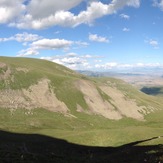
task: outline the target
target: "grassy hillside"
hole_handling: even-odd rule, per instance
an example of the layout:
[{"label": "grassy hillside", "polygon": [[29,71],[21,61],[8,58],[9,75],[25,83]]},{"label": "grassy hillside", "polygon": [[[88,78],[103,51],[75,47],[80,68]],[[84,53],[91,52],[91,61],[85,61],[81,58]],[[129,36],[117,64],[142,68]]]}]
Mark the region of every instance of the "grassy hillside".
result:
[{"label": "grassy hillside", "polygon": [[[90,146],[113,147],[119,147],[129,143],[149,139],[149,141],[143,141],[137,145],[144,146],[163,144],[163,116],[163,109],[162,99],[161,99],[147,95],[139,91],[135,88],[121,80],[110,78],[88,78],[60,65],[47,61],[37,59],[23,58],[12,58],[0,57],[0,112],[0,130],[4,131],[8,131],[16,133],[37,134],[49,136],[55,138],[66,140],[71,143]],[[154,137],[156,139],[150,139]]]},{"label": "grassy hillside", "polygon": [[[48,61],[36,59],[26,58],[20,58],[0,57],[0,62],[6,64],[6,66],[0,66],[0,72],[2,75],[4,71],[8,69],[8,67],[10,68],[10,72],[7,79],[10,81],[9,86],[14,89],[25,88],[27,88],[32,84],[36,83],[39,79],[44,78],[50,78],[54,79],[56,85],[57,85],[61,84],[63,80],[69,80],[69,78],[81,77],[79,74],[77,74],[73,71],[62,66]],[[14,76],[14,82],[11,82],[10,80],[13,74]],[[0,84],[4,86],[2,87],[1,88],[1,89],[5,88],[6,85]],[[5,81],[1,80],[1,84],[2,83]]]}]

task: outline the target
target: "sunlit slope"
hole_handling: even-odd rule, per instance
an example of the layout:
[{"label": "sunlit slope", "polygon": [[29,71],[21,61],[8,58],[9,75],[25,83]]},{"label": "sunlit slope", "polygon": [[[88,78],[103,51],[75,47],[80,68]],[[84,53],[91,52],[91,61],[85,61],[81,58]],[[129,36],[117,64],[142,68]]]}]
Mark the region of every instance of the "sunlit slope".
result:
[{"label": "sunlit slope", "polygon": [[[64,139],[74,143],[90,145],[107,146],[117,146],[131,142],[146,139],[163,135],[163,109],[162,111],[163,105],[160,99],[145,94],[139,91],[135,88],[121,80],[110,78],[88,78],[60,65],[47,61],[37,59],[17,58],[12,58],[0,57],[0,130],[4,130],[23,133],[36,133]],[[148,142],[146,144],[157,144],[163,142],[162,137]]]},{"label": "sunlit slope", "polygon": [[52,62],[47,61],[43,60],[26,58],[14,58],[0,57],[0,93],[1,97],[0,102],[1,108],[8,108],[11,113],[18,109],[28,109],[28,111],[32,111],[33,109],[40,108],[46,109],[50,111],[55,112],[61,113],[65,116],[76,118],[81,114],[90,115],[98,115],[104,117],[108,119],[117,120],[121,119],[125,117],[131,118],[139,120],[144,120],[144,115],[146,115],[162,108],[161,104],[156,98],[148,96],[129,85],[123,81],[111,78],[88,78],[73,71],[65,67]]}]

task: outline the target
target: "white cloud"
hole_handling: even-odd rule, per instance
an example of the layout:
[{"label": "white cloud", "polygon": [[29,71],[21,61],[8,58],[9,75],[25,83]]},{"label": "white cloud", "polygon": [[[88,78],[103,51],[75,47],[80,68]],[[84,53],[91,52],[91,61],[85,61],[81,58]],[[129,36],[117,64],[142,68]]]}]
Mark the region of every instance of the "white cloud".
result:
[{"label": "white cloud", "polygon": [[98,60],[94,60],[95,63],[99,63],[103,61],[99,59]]},{"label": "white cloud", "polygon": [[72,69],[85,69],[90,68],[90,64],[88,62],[86,58],[84,58],[81,56],[75,53],[67,53],[69,54],[56,56],[50,57],[43,57],[40,59],[44,59],[49,60],[54,62],[65,66]]},{"label": "white cloud", "polygon": [[77,44],[77,45],[86,47],[90,44],[89,43],[80,41],[76,41],[75,44]]},{"label": "white cloud", "polygon": [[[109,4],[105,4],[99,1],[93,1],[89,0],[88,2],[90,2],[85,10],[75,14],[69,11],[74,7],[75,7],[85,0],[73,0],[69,1],[65,0],[60,1],[56,0],[50,1],[52,0],[31,0],[26,6],[21,2],[24,0],[14,0],[18,2],[19,6],[24,6],[22,10],[24,12],[19,12],[19,15],[15,14],[14,11],[10,10],[12,17],[10,22],[10,26],[15,26],[19,28],[24,28],[41,29],[56,25],[73,27],[77,26],[81,24],[87,24],[91,25],[96,19],[106,15],[109,15],[115,13],[120,9],[126,6],[139,7],[140,3],[140,0],[112,0]],[[17,7],[17,3],[13,3],[12,8],[17,10],[17,11],[22,11],[17,9],[20,7]],[[11,3],[9,0],[7,0],[7,1]]]},{"label": "white cloud", "polygon": [[163,67],[163,65],[162,65],[159,63],[143,63],[127,64],[125,63],[123,64],[115,62],[109,62],[107,63],[99,63],[95,65],[95,68],[100,69],[106,69],[104,70],[111,69],[126,69],[130,68],[128,69],[133,68],[152,68],[159,67]]},{"label": "white cloud", "polygon": [[159,44],[157,40],[151,39],[147,40],[144,41],[153,47],[153,48],[158,49],[159,48]]},{"label": "white cloud", "polygon": [[150,40],[149,44],[155,47],[156,46],[158,46],[158,42],[155,40]]},{"label": "white cloud", "polygon": [[156,0],[153,0],[153,6],[158,7],[162,10],[163,10],[163,0],[158,0],[160,1]]},{"label": "white cloud", "polygon": [[104,63],[102,59],[98,60],[91,60],[97,58],[97,56],[87,55],[81,55],[74,53],[69,53],[64,55],[59,55],[51,57],[41,57],[41,59],[44,59],[52,61],[65,66],[72,69],[81,70],[89,70],[87,69],[94,70],[100,70],[121,69],[119,70],[123,69],[140,68],[154,68],[158,67],[163,68],[163,65],[159,63],[142,63],[140,62],[132,64],[125,63],[111,62]]},{"label": "white cloud", "polygon": [[39,50],[45,50],[43,49],[49,50],[62,49],[66,49],[73,44],[73,42],[68,40],[60,39],[42,39],[35,41],[31,43],[29,48],[22,50],[18,52],[18,56],[36,55],[40,54],[39,53]]},{"label": "white cloud", "polygon": [[83,58],[91,58],[94,57],[88,54],[86,55],[84,55]]},{"label": "white cloud", "polygon": [[[93,68],[94,66],[94,64],[93,59],[102,57],[100,56],[95,56],[87,54],[81,55],[74,53],[68,53],[64,55],[59,55],[51,57],[41,57],[41,59],[44,59],[52,61],[57,63],[63,65],[72,69],[84,69],[84,70]],[[93,66],[92,64],[93,62]]]},{"label": "white cloud", "polygon": [[148,68],[153,67],[161,67],[163,66],[159,63],[138,63],[134,66],[137,67],[141,67],[139,68],[144,67]]},{"label": "white cloud", "polygon": [[[82,11],[77,15],[75,15],[67,10],[59,9],[55,12],[53,12],[46,16],[38,18],[32,15],[32,13],[28,12],[28,14],[24,15],[18,22],[14,23],[14,22],[9,25],[14,26],[15,26],[19,28],[28,28],[39,29],[46,28],[50,26],[58,25],[63,26],[68,26],[73,27],[79,25],[83,23],[87,24],[91,24],[94,20],[95,19],[107,14],[107,11],[108,5],[106,5],[100,2],[91,2],[86,11]],[[46,3],[46,5],[50,5],[50,3]],[[42,8],[42,13],[44,13],[44,11]],[[62,3],[64,2],[59,2]],[[45,1],[47,0],[43,0]]]},{"label": "white cloud", "polygon": [[120,17],[124,19],[128,19],[126,20],[130,19],[130,16],[125,14],[120,14]]},{"label": "white cloud", "polygon": [[127,5],[127,6],[138,7],[140,6],[140,0],[112,0],[111,5],[113,6],[114,10],[117,10],[122,8]]},{"label": "white cloud", "polygon": [[102,69],[100,68],[105,69],[110,69],[114,68],[118,66],[118,63],[114,62],[107,62],[109,63],[101,64],[97,64],[96,63],[95,68],[99,68]]},{"label": "white cloud", "polygon": [[38,55],[40,53],[38,51],[32,48],[27,48],[29,49],[19,51],[17,56],[25,56],[34,55]]},{"label": "white cloud", "polygon": [[71,53],[67,53],[65,56],[67,57],[71,57],[72,58],[77,56],[77,54],[72,52]]},{"label": "white cloud", "polygon": [[0,38],[0,42],[4,41],[2,42],[9,41],[13,41],[14,40],[20,42],[32,42],[37,40],[41,38],[42,37],[36,34],[31,34],[24,32],[25,33],[20,33],[16,34],[13,36],[6,38]]},{"label": "white cloud", "polygon": [[36,41],[31,44],[31,46],[35,48],[36,49],[57,49],[66,48],[70,46],[74,42],[70,41],[63,39],[42,39],[37,41]]},{"label": "white cloud", "polygon": [[92,41],[101,42],[105,42],[106,43],[110,41],[105,37],[98,36],[97,34],[89,34],[89,40]]},{"label": "white cloud", "polygon": [[77,47],[77,48],[81,47],[85,47],[89,45],[87,42],[77,41],[73,41],[62,39],[57,39],[59,38],[54,39],[50,39],[44,38],[36,34],[33,34],[25,32],[23,33],[18,33],[10,37],[0,38],[0,42],[15,41],[22,43],[23,46],[27,46],[27,49],[24,49],[18,52],[19,57],[20,56],[35,55],[39,54],[39,50],[53,50],[58,49],[69,50],[70,46],[73,45]]},{"label": "white cloud", "polygon": [[60,1],[56,0],[31,0],[27,7],[27,10],[30,15],[32,15],[33,19],[36,19],[34,20],[50,17],[48,16],[53,15],[58,11],[67,11],[72,8],[80,4],[83,0],[69,0],[71,1],[65,0]]},{"label": "white cloud", "polygon": [[25,5],[23,3],[24,0],[1,0],[0,3],[0,23],[9,23],[7,22],[12,21],[21,14],[21,12],[25,11]]},{"label": "white cloud", "polygon": [[15,41],[22,43],[23,46],[28,46],[27,49],[24,49],[18,52],[18,56],[36,55],[39,54],[39,50],[50,50],[61,49],[65,50],[69,49],[71,45],[76,45],[80,47],[85,47],[89,45],[87,42],[77,41],[73,41],[62,39],[57,39],[59,38],[53,39],[42,38],[41,36],[40,36],[36,34],[32,34],[24,32],[25,33],[18,33],[10,37],[2,38],[0,38],[0,42]]},{"label": "white cloud", "polygon": [[122,30],[122,31],[127,32],[131,31],[130,30],[129,28],[124,27]]},{"label": "white cloud", "polygon": [[61,61],[63,64],[69,64],[67,65],[77,64],[81,64],[85,61],[81,60],[79,57],[75,57],[69,58],[71,57],[67,58],[62,58]]}]

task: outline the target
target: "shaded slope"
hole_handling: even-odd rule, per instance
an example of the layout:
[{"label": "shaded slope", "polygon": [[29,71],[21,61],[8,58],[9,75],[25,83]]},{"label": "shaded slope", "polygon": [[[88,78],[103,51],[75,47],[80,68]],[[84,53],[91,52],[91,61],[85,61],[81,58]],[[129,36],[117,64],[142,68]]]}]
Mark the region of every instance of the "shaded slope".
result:
[{"label": "shaded slope", "polygon": [[163,94],[163,87],[155,86],[157,87],[145,87],[141,88],[141,91],[149,95],[158,96],[162,96]]},{"label": "shaded slope", "polygon": [[163,163],[163,146],[161,145],[146,146],[141,144],[142,143],[150,141],[154,139],[158,139],[158,137],[154,137],[149,139],[134,142],[117,147],[101,147],[93,146],[95,147],[81,145],[70,143],[64,140],[35,134],[21,134],[11,133],[3,131],[0,131],[0,161],[3,162],[52,162],[63,163],[67,162],[76,163],[76,162],[95,163],[107,162],[112,163],[132,163],[145,162],[152,163],[156,162]]}]

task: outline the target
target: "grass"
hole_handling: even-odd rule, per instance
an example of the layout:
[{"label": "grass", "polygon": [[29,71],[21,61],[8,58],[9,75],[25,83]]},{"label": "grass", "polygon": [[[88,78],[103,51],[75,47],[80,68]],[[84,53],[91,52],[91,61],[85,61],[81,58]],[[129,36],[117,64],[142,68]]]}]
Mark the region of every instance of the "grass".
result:
[{"label": "grass", "polygon": [[[11,70],[11,74],[9,79],[7,80],[10,80],[9,86],[13,89],[27,88],[32,84],[34,84],[39,80],[43,78],[54,77],[59,80],[63,78],[70,77],[74,78],[79,77],[83,77],[73,71],[63,66],[56,64],[52,62],[43,60],[41,62],[39,59],[23,58],[16,58],[0,57],[0,62],[3,62],[7,64],[7,66],[9,66]],[[29,71],[27,72],[19,71],[19,73],[16,69],[19,68],[25,68]],[[14,76],[14,82],[11,81],[11,77]],[[1,81],[1,85],[3,85],[4,81]],[[5,87],[1,87],[1,89],[5,89]]]},{"label": "grass", "polygon": [[[76,118],[72,118],[64,116],[62,114],[50,112],[44,109],[36,109],[32,110],[29,114],[27,114],[29,111],[23,109],[19,109],[15,110],[12,114],[8,109],[0,109],[0,118],[1,120],[0,125],[0,129],[3,130],[21,133],[35,133],[63,139],[73,143],[86,145],[97,146],[119,146],[127,143],[159,136],[163,136],[163,111],[159,111],[153,114],[148,115],[145,122],[141,122],[131,119],[124,119],[117,121],[112,121],[99,116],[81,115]],[[161,144],[163,143],[163,138],[162,138],[148,142],[148,145]]]},{"label": "grass", "polygon": [[[83,94],[79,91],[73,86],[75,81],[81,79],[90,80],[96,84],[97,88],[97,89],[104,100],[110,100],[110,97],[105,94],[98,89],[98,85],[102,83],[106,83],[109,86],[115,86],[126,95],[126,97],[136,100],[137,104],[141,106],[142,105],[146,106],[150,105],[155,108],[162,109],[163,107],[163,106],[157,98],[149,96],[139,91],[135,88],[128,84],[127,84],[121,80],[116,79],[112,78],[88,78],[76,73],[73,71],[60,65],[47,61],[44,60],[40,61],[39,59],[23,58],[14,58],[0,57],[0,62],[4,62],[5,63],[9,66],[11,67],[12,74],[11,74],[9,79],[7,79],[8,82],[1,80],[0,83],[0,89],[10,88],[13,89],[17,89],[28,88],[30,85],[35,84],[40,80],[44,78],[48,78],[51,82],[50,84],[56,93],[57,97],[62,101],[64,101],[69,108],[69,109],[73,111],[77,104],[81,105],[83,109],[88,109],[88,107],[84,99]],[[17,71],[16,68],[25,68],[30,71],[26,72],[21,71]],[[14,77],[14,81],[10,80],[13,75]],[[109,83],[107,82],[109,79]],[[68,87],[66,86],[69,85]]]},{"label": "grass", "polygon": [[75,81],[74,79],[69,79],[71,80],[63,80],[65,81],[59,84],[61,84],[60,86],[56,88],[54,84],[53,86],[54,88],[54,92],[55,92],[57,97],[60,101],[64,101],[64,102],[68,107],[69,108],[71,109],[71,113],[74,114],[76,113],[77,104],[81,106],[82,108],[86,110],[88,109],[88,105],[86,103],[84,99],[84,95],[77,89],[76,88],[74,85]]},{"label": "grass", "polygon": [[123,93],[126,97],[126,98],[133,99],[135,100],[138,106],[146,106],[148,108],[149,106],[154,108],[161,109],[163,108],[162,100],[163,99],[155,96],[151,96],[144,93],[140,91],[132,85],[128,84],[122,80],[121,79],[117,79],[109,77],[109,78],[104,77],[100,78],[91,78],[92,80],[96,82],[97,85],[105,83],[107,85],[111,87],[115,87]]},{"label": "grass", "polygon": [[[62,114],[50,112],[44,109],[35,109],[30,111],[28,115],[29,110],[17,109],[13,114],[8,110],[0,108],[0,119],[1,123],[0,128],[0,161],[3,162],[24,162],[59,162],[87,162],[91,163],[98,162],[96,163],[105,162],[132,162],[130,163],[143,162],[146,160],[150,163],[162,161],[163,147],[157,144],[163,144],[163,137],[155,138],[163,135],[163,112],[161,111],[151,114],[146,117],[147,121],[143,122],[136,121],[132,119],[123,119],[119,121],[113,121],[97,116],[91,116],[82,114],[77,118],[66,117]],[[153,121],[158,124],[153,127]],[[2,132],[2,130],[9,131],[11,132]],[[12,134],[14,133],[21,133],[19,134]]]},{"label": "grass", "polygon": [[[14,75],[14,81],[8,80],[10,81],[9,86],[13,89],[17,89],[28,88],[30,85],[35,84],[42,78],[48,78],[51,82],[49,87],[54,90],[58,99],[66,104],[70,110],[70,113],[76,116],[76,118],[65,116],[59,113],[54,113],[41,108],[32,110],[18,109],[12,112],[8,109],[0,108],[0,129],[3,130],[21,133],[36,133],[64,139],[74,143],[89,145],[104,146],[119,146],[131,142],[146,139],[157,136],[163,135],[163,110],[162,112],[163,105],[160,99],[147,95],[139,91],[135,88],[127,84],[121,80],[110,78],[88,78],[78,74],[60,65],[47,61],[41,61],[37,59],[23,58],[12,58],[0,57],[0,62],[4,62],[8,65],[12,67],[12,75]],[[103,99],[109,101],[110,97],[102,92],[98,87],[100,84],[104,83],[111,87],[116,86],[116,88],[123,92],[127,98],[135,99],[139,105],[150,106],[159,110],[144,117],[147,121],[141,122],[128,118],[117,121],[109,120],[101,116],[84,114],[76,112],[76,107],[78,103],[83,109],[87,110],[88,108],[83,95],[74,85],[75,81],[80,79],[91,80],[96,86],[99,93]],[[5,89],[6,85],[4,81],[0,80],[0,89]],[[148,143],[155,144],[163,142],[162,138],[160,139],[152,141]],[[29,71],[25,73],[22,71],[15,71],[19,67],[28,69]]]},{"label": "grass", "polygon": [[[84,109],[88,109],[88,107],[84,99],[84,97],[82,93],[73,86],[76,79],[83,79],[84,77],[85,81],[87,78],[82,75],[78,74],[71,70],[65,67],[48,61],[36,59],[24,58],[14,58],[0,57],[0,62],[4,62],[5,63],[9,66],[11,70],[11,74],[8,80],[8,82],[6,85],[6,80],[0,80],[0,89],[9,89],[19,90],[23,88],[26,89],[30,86],[34,84],[37,84],[38,81],[45,78],[50,80],[50,84],[49,87],[55,92],[58,99],[65,102],[65,103],[72,112],[74,112],[76,108],[77,104],[78,104]],[[17,71],[17,68],[25,68],[29,71],[25,72],[21,71]],[[14,81],[10,80],[14,75]]]}]

